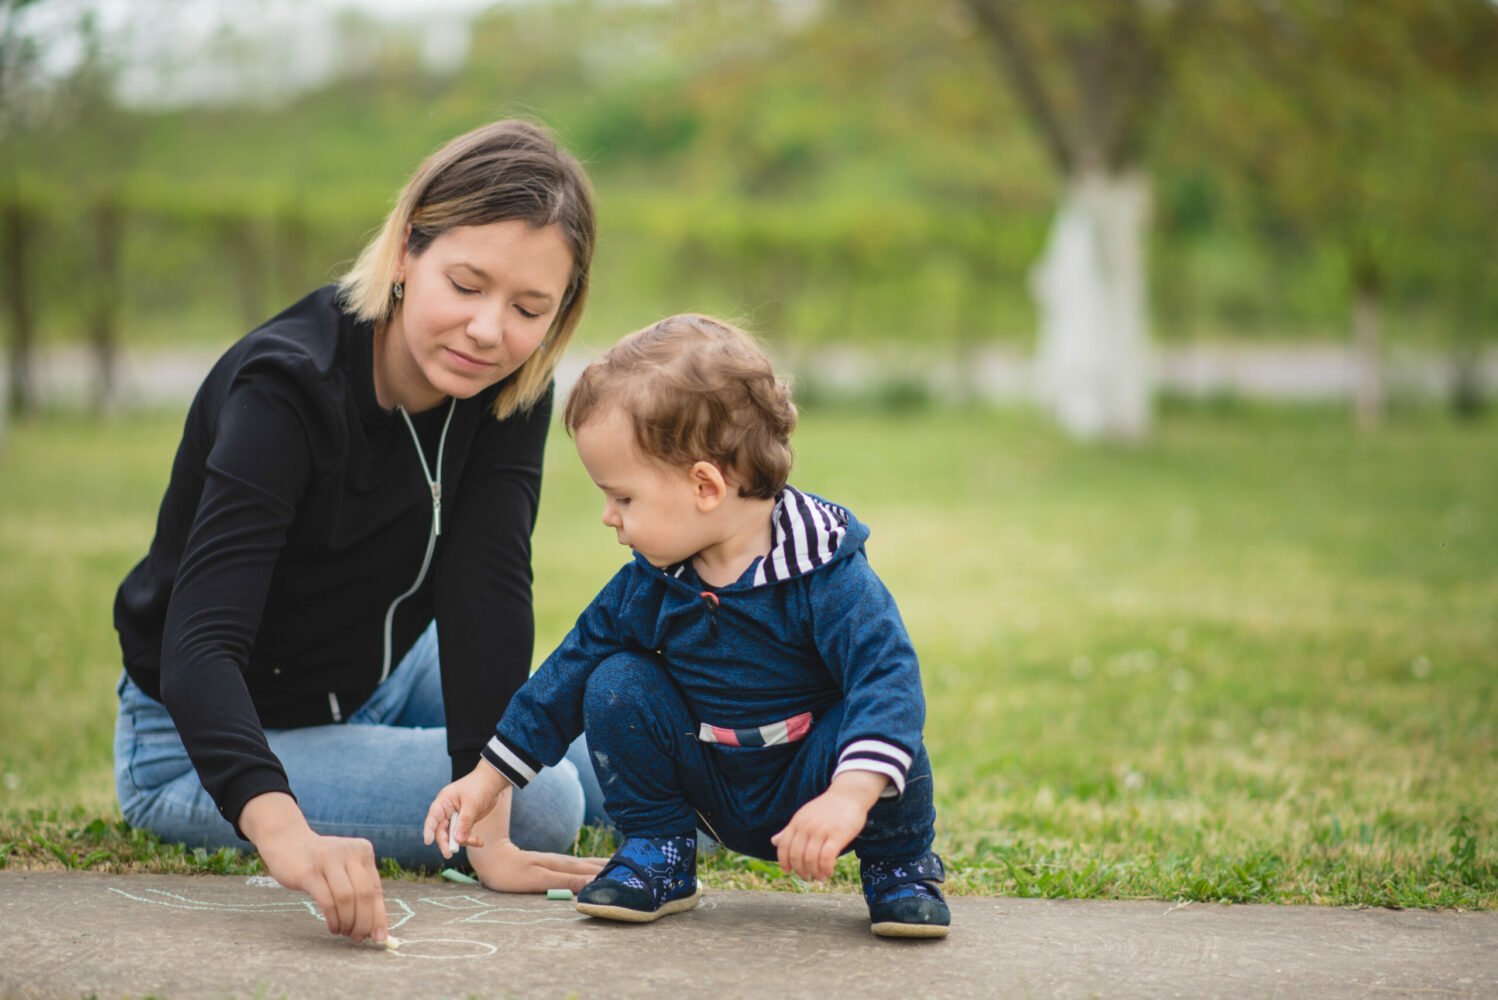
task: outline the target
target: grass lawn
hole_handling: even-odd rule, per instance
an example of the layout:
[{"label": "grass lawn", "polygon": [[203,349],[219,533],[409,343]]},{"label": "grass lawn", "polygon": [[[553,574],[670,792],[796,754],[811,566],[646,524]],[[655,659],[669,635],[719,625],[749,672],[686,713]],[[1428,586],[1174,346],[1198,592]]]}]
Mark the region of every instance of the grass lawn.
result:
[{"label": "grass lawn", "polygon": [[[870,557],[896,595],[922,657],[938,795],[939,841],[956,892],[1412,906],[1498,907],[1498,423],[1455,424],[1438,415],[1403,414],[1378,438],[1356,439],[1340,414],[1310,411],[1170,412],[1152,444],[1124,451],[1068,444],[1031,415],[975,411],[886,413],[810,410],[803,419],[795,484],[846,503],[874,527]],[[65,415],[10,429],[0,465],[0,865],[159,871],[251,871],[255,860],[230,853],[193,856],[123,827],[113,800],[110,756],[118,655],[109,615],[115,585],[148,544],[181,417],[143,414],[105,425]],[[625,555],[598,521],[599,504],[565,437],[555,434],[536,542],[538,654],[550,647]],[[769,864],[719,853],[704,868],[708,884],[806,887]],[[844,858],[838,885],[856,882],[856,864]]]}]

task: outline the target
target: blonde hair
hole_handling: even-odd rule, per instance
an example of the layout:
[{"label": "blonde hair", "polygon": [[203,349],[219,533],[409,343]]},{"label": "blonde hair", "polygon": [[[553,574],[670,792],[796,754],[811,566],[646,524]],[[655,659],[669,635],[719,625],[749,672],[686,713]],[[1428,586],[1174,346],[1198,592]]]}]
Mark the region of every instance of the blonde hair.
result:
[{"label": "blonde hair", "polygon": [[730,324],[710,317],[690,314],[670,317],[627,336],[586,368],[572,390],[564,412],[564,426],[570,435],[607,407],[618,406],[631,420],[637,445],[645,456],[673,466],[688,466],[697,461],[709,460],[738,481],[740,497],[773,499],[785,485],[794,458],[789,439],[798,417],[787,386],[777,377],[767,356],[750,335]]},{"label": "blonde hair", "polygon": [[557,224],[573,255],[573,270],[556,316],[540,346],[504,384],[493,405],[494,415],[502,419],[531,406],[545,395],[557,365],[580,320],[588,296],[591,261],[596,241],[596,219],[591,191],[583,167],[540,126],[521,120],[499,120],[453,139],[427,158],[409,179],[380,230],[339,283],[339,297],[345,308],[360,320],[378,324],[387,322],[399,304],[391,292],[403,249],[418,257],[437,238],[455,228],[521,219],[536,229]]}]

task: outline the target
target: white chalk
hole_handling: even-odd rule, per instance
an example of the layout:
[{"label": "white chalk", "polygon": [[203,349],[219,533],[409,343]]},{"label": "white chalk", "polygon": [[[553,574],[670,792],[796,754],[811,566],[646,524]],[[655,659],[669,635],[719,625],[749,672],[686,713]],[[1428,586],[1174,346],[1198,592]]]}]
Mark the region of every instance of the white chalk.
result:
[{"label": "white chalk", "polygon": [[387,935],[384,945],[385,949],[392,951],[397,950],[400,945],[399,939],[392,935]]},{"label": "white chalk", "polygon": [[457,853],[459,846],[456,836],[457,823],[460,817],[460,813],[454,812],[450,817],[449,828],[448,851],[450,855]]}]

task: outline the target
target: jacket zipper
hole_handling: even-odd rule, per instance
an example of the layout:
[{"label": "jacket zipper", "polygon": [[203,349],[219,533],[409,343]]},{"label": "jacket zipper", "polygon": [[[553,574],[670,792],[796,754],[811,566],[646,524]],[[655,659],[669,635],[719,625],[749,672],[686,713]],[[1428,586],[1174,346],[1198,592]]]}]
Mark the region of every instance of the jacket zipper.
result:
[{"label": "jacket zipper", "polygon": [[704,591],[699,594],[699,598],[705,603],[709,620],[709,637],[715,641],[718,637],[718,631],[717,610],[720,602],[718,596],[711,591]]},{"label": "jacket zipper", "polygon": [[456,405],[457,400],[453,397],[440,435],[435,475],[427,462],[417,433],[407,411],[402,407],[397,407],[408,429],[432,497],[432,522],[425,553],[418,575],[410,587],[392,601],[387,610],[384,622],[384,646],[381,682],[388,678],[392,665],[392,640],[393,618],[398,605],[417,590],[423,583],[428,572],[437,539],[441,532],[441,479],[446,438]]}]

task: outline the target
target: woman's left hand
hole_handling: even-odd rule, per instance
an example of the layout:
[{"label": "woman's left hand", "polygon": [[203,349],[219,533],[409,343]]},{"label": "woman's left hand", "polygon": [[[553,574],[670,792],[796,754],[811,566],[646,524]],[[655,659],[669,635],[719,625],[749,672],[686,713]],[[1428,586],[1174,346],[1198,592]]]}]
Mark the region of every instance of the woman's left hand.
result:
[{"label": "woman's left hand", "polygon": [[598,875],[608,860],[601,858],[580,858],[567,855],[523,850],[507,839],[490,840],[483,848],[468,848],[468,859],[485,887],[498,891],[517,893],[532,893],[565,888],[577,893]]},{"label": "woman's left hand", "polygon": [[574,857],[568,855],[522,850],[509,839],[509,825],[512,790],[507,788],[495,800],[493,810],[472,826],[475,842],[466,848],[468,860],[484,885],[498,892],[532,893],[565,888],[577,893],[601,871],[607,859]]}]

